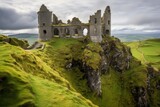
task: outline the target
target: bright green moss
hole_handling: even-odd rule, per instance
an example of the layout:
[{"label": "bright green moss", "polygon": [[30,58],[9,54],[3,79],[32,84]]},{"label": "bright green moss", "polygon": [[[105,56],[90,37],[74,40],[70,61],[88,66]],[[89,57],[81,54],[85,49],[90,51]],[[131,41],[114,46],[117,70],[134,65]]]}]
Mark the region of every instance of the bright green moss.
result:
[{"label": "bright green moss", "polygon": [[85,64],[86,63],[87,66],[89,66],[95,70],[99,69],[100,64],[101,62],[101,58],[100,54],[102,51],[102,49],[100,45],[96,43],[92,43],[92,42],[88,44],[83,52],[82,56],[82,60]]},{"label": "bright green moss", "polygon": [[102,48],[98,43],[94,43],[93,42],[89,43],[86,47],[87,49],[92,51],[98,53],[102,52]]}]

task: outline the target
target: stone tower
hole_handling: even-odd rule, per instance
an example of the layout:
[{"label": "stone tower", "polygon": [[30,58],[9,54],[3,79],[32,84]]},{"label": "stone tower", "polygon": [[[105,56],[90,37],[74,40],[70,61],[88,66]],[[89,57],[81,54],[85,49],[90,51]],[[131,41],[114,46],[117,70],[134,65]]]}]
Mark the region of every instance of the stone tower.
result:
[{"label": "stone tower", "polygon": [[105,35],[111,35],[111,11],[109,6],[107,6],[103,15],[102,20],[102,34]]},{"label": "stone tower", "polygon": [[89,33],[91,34],[89,34],[92,41],[95,42],[101,42],[102,41],[102,37],[101,34],[102,36],[101,30],[102,32],[101,18],[101,10],[98,10],[95,14],[95,15],[90,16],[89,25]]},{"label": "stone tower", "polygon": [[39,34],[39,39],[43,41],[44,41],[48,40],[52,38],[52,26],[51,28],[52,24],[51,26],[52,22],[52,12],[50,12],[44,4],[40,7],[39,13],[38,11],[38,20]]}]

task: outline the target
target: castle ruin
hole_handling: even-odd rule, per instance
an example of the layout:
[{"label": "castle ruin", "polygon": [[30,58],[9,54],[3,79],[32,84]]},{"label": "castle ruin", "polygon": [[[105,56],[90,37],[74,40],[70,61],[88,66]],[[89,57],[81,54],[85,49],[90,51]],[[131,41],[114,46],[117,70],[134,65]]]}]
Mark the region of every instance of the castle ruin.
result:
[{"label": "castle ruin", "polygon": [[107,6],[104,13],[102,17],[101,16],[101,10],[99,10],[93,15],[91,15],[88,23],[82,23],[78,18],[74,17],[71,21],[69,20],[68,19],[67,23],[64,23],[60,20],[59,20],[57,16],[47,9],[47,7],[43,4],[40,8],[39,12],[38,13],[39,35],[39,39],[43,41],[49,40],[53,37],[57,37],[55,36],[62,37],[70,37],[79,38],[84,36],[83,32],[85,28],[86,29],[88,30],[87,35],[90,36],[91,40],[94,42],[101,42],[102,40],[102,35],[111,35],[111,13],[110,8],[111,7]]}]

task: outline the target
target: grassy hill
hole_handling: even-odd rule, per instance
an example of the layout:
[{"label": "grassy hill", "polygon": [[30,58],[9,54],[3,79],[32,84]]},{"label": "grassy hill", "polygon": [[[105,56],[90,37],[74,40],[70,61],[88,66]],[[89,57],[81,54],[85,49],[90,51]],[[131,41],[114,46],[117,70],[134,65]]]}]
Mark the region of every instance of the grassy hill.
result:
[{"label": "grassy hill", "polygon": [[[125,58],[129,53],[127,49],[130,49],[122,44],[118,39],[110,37],[106,38],[106,41],[103,41],[103,45],[107,52],[106,54],[102,48],[102,44],[96,43],[91,42],[87,37],[78,39],[68,38],[54,38],[50,41],[44,42],[45,46],[43,50],[39,49],[31,50],[25,50],[18,46],[2,41],[0,43],[0,107],[65,107],[109,107],[125,107],[126,105],[130,107],[134,107],[144,102],[152,107],[157,107],[160,103],[160,97],[159,99],[160,92],[157,86],[159,86],[160,77],[157,72],[151,70],[149,71],[146,66],[141,64],[138,60],[133,57],[129,63],[129,67],[127,70],[125,67]],[[106,58],[107,61],[113,61],[111,65],[109,65],[105,72],[99,75],[101,82],[101,86],[102,92],[99,97],[96,92],[89,87],[87,78],[86,78],[88,71],[92,73],[100,72],[101,63],[103,54],[109,55],[108,59]],[[120,71],[116,70],[116,66],[118,62],[122,62],[121,67],[126,69]],[[118,52],[121,53],[119,56],[114,59]],[[154,77],[147,78],[152,74],[148,73],[151,72]],[[85,66],[90,69],[81,69]],[[140,99],[145,100],[142,102],[136,99]],[[148,90],[148,86],[150,88],[152,93]],[[122,60],[117,60],[119,58]],[[146,82],[149,81],[150,83]]]},{"label": "grassy hill", "polygon": [[[43,51],[40,51],[34,50],[34,54],[38,56],[44,61],[57,71],[59,72],[61,76],[68,80],[72,87],[78,92],[86,98],[90,100],[95,104],[101,107],[120,107],[118,106],[124,107],[127,105],[131,106],[129,107],[134,107],[136,104],[134,100],[134,98],[131,92],[131,90],[135,87],[142,87],[147,88],[147,71],[146,66],[140,64],[137,60],[133,58],[130,64],[130,69],[122,73],[118,72],[111,67],[110,68],[109,72],[106,73],[101,76],[102,88],[102,95],[101,97],[97,97],[93,91],[89,88],[87,84],[87,80],[84,78],[85,74],[79,68],[75,67],[67,69],[66,70],[66,65],[70,63],[74,60],[76,60],[81,59],[83,55],[87,50],[85,50],[86,44],[88,47],[88,43],[84,43],[84,40],[82,39],[79,40],[70,38],[53,38],[51,41],[47,42],[46,47]],[[87,58],[91,57],[92,58],[87,61],[92,65],[90,66],[96,67],[97,63],[98,56],[97,54],[93,54],[92,51],[88,51],[90,52],[87,52]],[[89,45],[93,51],[93,52],[98,51],[100,50],[99,45],[100,44],[95,44],[89,43]],[[121,49],[123,45],[117,43],[117,46]],[[108,41],[114,41],[114,38],[108,38]],[[154,95],[157,97],[158,90],[157,93]],[[157,104],[157,102],[154,103]]]},{"label": "grassy hill", "polygon": [[127,45],[131,47],[131,49],[133,56],[142,61],[143,64],[150,64],[160,70],[160,39],[148,39],[150,40],[140,41],[134,42],[130,42],[126,43]]},{"label": "grassy hill", "polygon": [[89,107],[97,107],[93,103],[85,98],[80,94],[75,91],[67,80],[60,76],[59,72],[56,71],[49,66],[38,57],[34,55],[31,51],[26,51],[21,48],[17,46],[14,46],[5,42],[0,42],[0,53],[1,51],[0,58],[0,107],[44,107],[44,106],[48,107],[52,106],[53,107],[64,107],[62,106],[66,105],[69,107],[76,107],[80,106]]}]

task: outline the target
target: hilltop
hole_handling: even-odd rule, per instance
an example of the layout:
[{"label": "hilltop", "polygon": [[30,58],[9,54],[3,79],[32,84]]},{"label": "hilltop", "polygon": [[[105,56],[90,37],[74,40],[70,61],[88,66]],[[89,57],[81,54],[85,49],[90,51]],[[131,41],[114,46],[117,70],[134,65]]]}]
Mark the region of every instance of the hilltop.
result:
[{"label": "hilltop", "polygon": [[125,107],[126,105],[130,107],[139,106],[150,106],[152,107],[159,106],[160,98],[159,100],[160,90],[159,91],[160,83],[160,75],[158,71],[156,71],[150,66],[145,65],[138,60],[132,56],[132,50],[128,47],[122,43],[121,43],[119,39],[113,37],[107,36],[108,37],[103,37],[103,41],[100,43],[95,43],[91,41],[89,37],[85,37],[77,39],[71,38],[53,38],[46,42],[42,43],[46,45],[44,49],[27,50],[22,49],[20,45],[15,45],[10,43],[3,40],[0,41],[0,82],[0,106],[11,107],[23,106],[32,107],[45,107],[43,106],[50,107],[48,106],[62,107],[65,105],[69,107],[94,107],[98,106],[103,107],[118,107],[120,106]]}]

